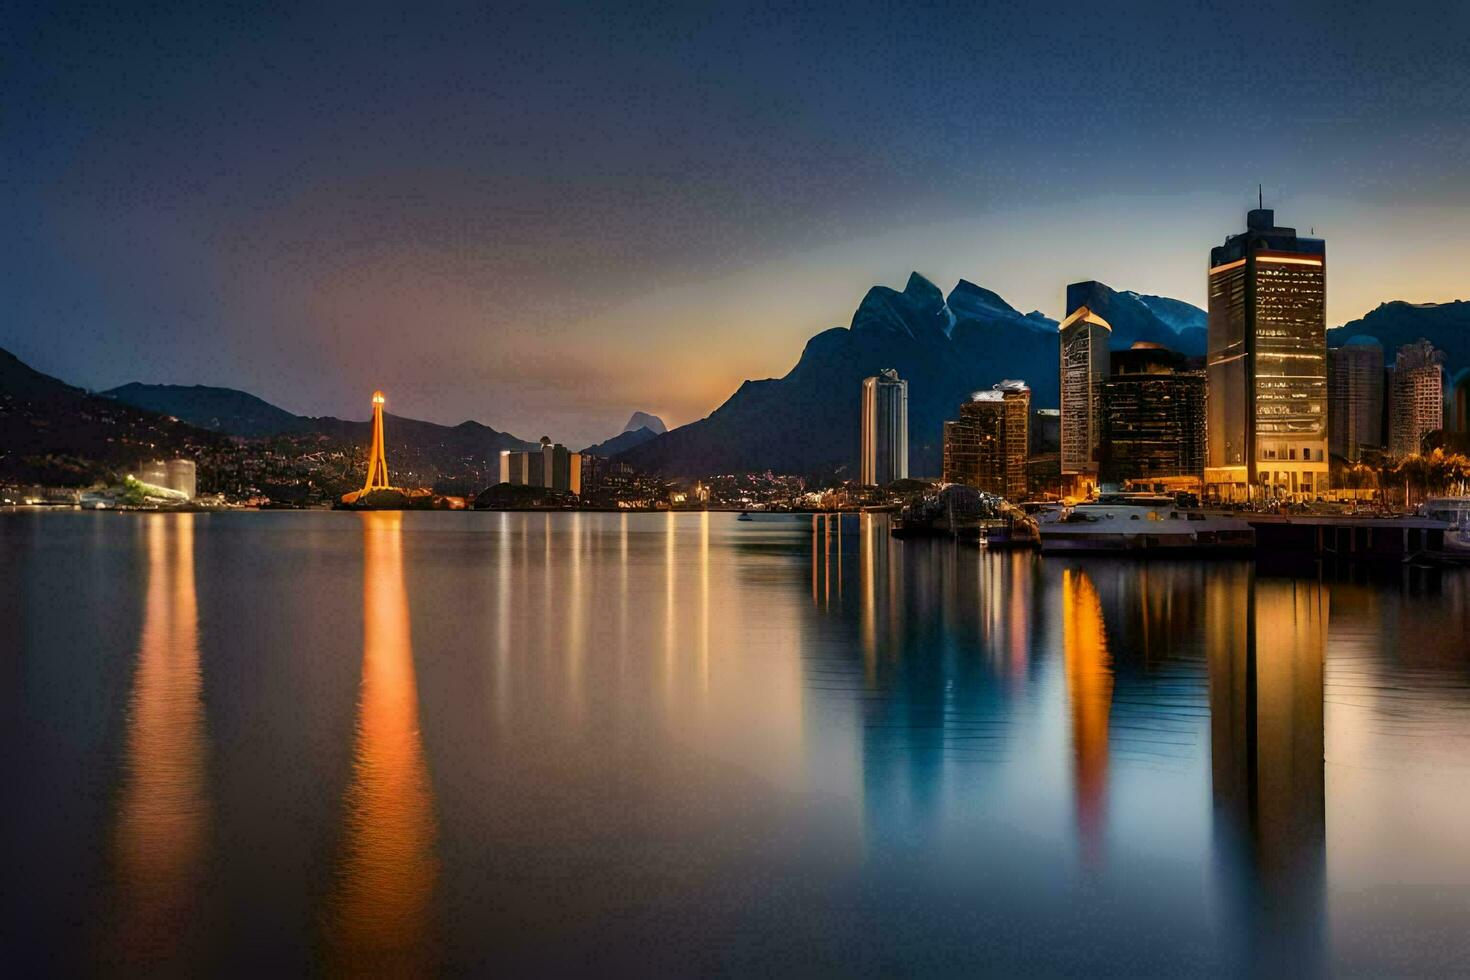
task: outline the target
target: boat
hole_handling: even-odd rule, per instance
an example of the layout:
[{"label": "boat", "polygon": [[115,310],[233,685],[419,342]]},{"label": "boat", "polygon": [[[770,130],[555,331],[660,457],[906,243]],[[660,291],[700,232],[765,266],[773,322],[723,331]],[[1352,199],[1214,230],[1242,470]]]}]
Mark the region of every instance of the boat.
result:
[{"label": "boat", "polygon": [[1172,497],[1157,494],[1107,494],[1097,500],[1073,505],[1056,504],[1042,508],[1036,515],[1042,553],[1116,553],[1158,555],[1247,555],[1253,551],[1256,533],[1248,521],[1229,513],[1218,513],[1180,507]]},{"label": "boat", "polygon": [[749,513],[748,511],[742,511],[740,515],[738,516],[737,521],[753,521],[754,519]]},{"label": "boat", "polygon": [[1419,516],[1445,523],[1443,557],[1454,562],[1470,562],[1470,496],[1444,496],[1427,498],[1418,509]]}]

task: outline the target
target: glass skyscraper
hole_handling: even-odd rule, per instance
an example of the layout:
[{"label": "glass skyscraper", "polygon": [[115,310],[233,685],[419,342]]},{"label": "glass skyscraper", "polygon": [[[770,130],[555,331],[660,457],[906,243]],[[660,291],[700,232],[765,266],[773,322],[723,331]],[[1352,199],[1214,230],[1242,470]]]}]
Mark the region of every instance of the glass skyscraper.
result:
[{"label": "glass skyscraper", "polygon": [[1208,457],[1205,475],[1206,493],[1224,500],[1310,497],[1328,488],[1328,452],[1325,299],[1325,244],[1321,239],[1300,237],[1293,228],[1275,226],[1273,210],[1261,208],[1249,211],[1246,232],[1232,236],[1211,251],[1208,279]]},{"label": "glass skyscraper", "polygon": [[1100,404],[1102,384],[1108,374],[1111,325],[1086,305],[1090,287],[1097,285],[1089,282],[1069,285],[1067,291],[1067,314],[1060,324],[1060,393],[1061,427],[1060,463],[1064,485],[1070,484],[1079,491],[1096,484],[1099,470],[1100,426]]},{"label": "glass skyscraper", "polygon": [[863,386],[861,426],[861,480],[864,485],[880,486],[908,477],[907,383],[892,369],[883,369],[877,376],[864,379]]}]

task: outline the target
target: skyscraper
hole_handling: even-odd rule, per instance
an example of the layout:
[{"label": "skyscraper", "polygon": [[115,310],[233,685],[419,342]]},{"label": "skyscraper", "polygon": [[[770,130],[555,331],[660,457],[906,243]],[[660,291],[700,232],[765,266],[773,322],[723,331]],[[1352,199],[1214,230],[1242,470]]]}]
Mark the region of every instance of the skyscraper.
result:
[{"label": "skyscraper", "polygon": [[900,379],[895,369],[882,369],[877,376],[864,379],[863,386],[861,435],[861,480],[864,485],[885,485],[908,476],[907,382]]},{"label": "skyscraper", "polygon": [[1445,356],[1427,340],[1421,339],[1399,349],[1392,374],[1389,452],[1397,458],[1421,453],[1423,436],[1443,427],[1443,385],[1441,365]]},{"label": "skyscraper", "polygon": [[1108,345],[1112,325],[1085,305],[1094,283],[1071,283],[1067,288],[1067,314],[1059,325],[1060,351],[1061,469],[1064,483],[1095,485],[1098,474],[1100,437],[1099,416],[1101,386],[1109,371]]},{"label": "skyscraper", "polygon": [[1029,431],[1030,391],[1023,381],[1006,380],[989,390],[974,393],[970,401],[960,406],[959,419],[944,422],[944,478],[946,482],[967,484],[985,492],[1015,500],[1023,499],[1027,493],[1027,462]]},{"label": "skyscraper", "polygon": [[1122,484],[1128,481],[1151,481],[1161,488],[1198,490],[1205,464],[1206,422],[1206,393],[1204,372],[1183,355],[1156,344],[1137,342],[1129,350],[1112,352],[1110,376],[1103,382],[1100,415],[1101,439],[1099,477],[1104,484]]},{"label": "skyscraper", "polygon": [[1223,245],[1211,249],[1208,277],[1208,456],[1205,474],[1206,492],[1222,499],[1311,496],[1327,488],[1328,465],[1325,300],[1325,243],[1320,239],[1299,237],[1293,228],[1275,226],[1273,210],[1259,208],[1249,212],[1246,232],[1228,237]]},{"label": "skyscraper", "polygon": [[1352,338],[1341,347],[1328,351],[1329,439],[1331,452],[1352,462],[1358,461],[1365,449],[1376,450],[1383,446],[1382,419],[1384,389],[1383,348],[1375,338],[1360,335]]}]

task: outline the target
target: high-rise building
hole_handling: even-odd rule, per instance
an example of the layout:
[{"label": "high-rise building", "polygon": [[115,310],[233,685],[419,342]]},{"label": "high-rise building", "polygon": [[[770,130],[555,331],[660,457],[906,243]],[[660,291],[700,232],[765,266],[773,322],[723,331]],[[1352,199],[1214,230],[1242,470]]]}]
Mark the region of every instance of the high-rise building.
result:
[{"label": "high-rise building", "polygon": [[1443,383],[1441,366],[1445,356],[1424,338],[1399,348],[1392,373],[1389,452],[1397,458],[1421,453],[1424,435],[1443,427]]},{"label": "high-rise building", "polygon": [[1293,228],[1276,227],[1272,210],[1260,208],[1248,212],[1247,231],[1228,237],[1223,245],[1211,249],[1208,279],[1208,449],[1205,476],[1206,492],[1222,499],[1310,496],[1327,489],[1328,457],[1325,304],[1325,244],[1321,239],[1300,237]]},{"label": "high-rise building", "polygon": [[1017,500],[1027,495],[1027,463],[1029,432],[1030,391],[1023,381],[1006,380],[990,390],[975,392],[970,401],[960,406],[959,418],[944,423],[943,477],[946,482],[967,484],[985,492]]},{"label": "high-rise building", "polygon": [[1382,418],[1384,390],[1384,367],[1383,348],[1375,338],[1360,335],[1350,339],[1343,346],[1328,351],[1329,443],[1331,452],[1352,462],[1358,461],[1366,450],[1371,452],[1383,447]]},{"label": "high-rise building", "polygon": [[1063,480],[1075,484],[1095,484],[1098,475],[1100,440],[1099,412],[1102,382],[1108,374],[1111,325],[1086,304],[1097,283],[1083,282],[1067,286],[1067,312],[1060,324],[1060,457]]},{"label": "high-rise building", "polygon": [[580,494],[582,486],[582,454],[570,452],[565,445],[551,442],[550,437],[542,437],[539,448],[531,451],[501,451],[499,472],[501,483],[539,487]]},{"label": "high-rise building", "polygon": [[907,382],[899,378],[895,369],[884,369],[876,376],[865,379],[863,383],[861,429],[861,480],[864,485],[885,485],[908,476]]},{"label": "high-rise building", "polygon": [[1131,481],[1154,481],[1164,485],[1197,490],[1205,467],[1206,435],[1206,383],[1202,365],[1157,344],[1137,342],[1129,350],[1112,352],[1110,376],[1103,382],[1101,404],[1101,443],[1099,475],[1102,484],[1118,485]]}]

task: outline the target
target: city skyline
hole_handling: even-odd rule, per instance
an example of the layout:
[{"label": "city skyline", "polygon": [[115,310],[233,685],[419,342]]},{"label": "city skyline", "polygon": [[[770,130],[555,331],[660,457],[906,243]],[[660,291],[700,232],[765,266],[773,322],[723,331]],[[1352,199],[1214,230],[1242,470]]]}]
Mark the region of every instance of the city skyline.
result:
[{"label": "city skyline", "polygon": [[[1312,218],[1335,248],[1328,324],[1339,325],[1390,299],[1432,303],[1466,298],[1459,274],[1470,251],[1470,190],[1460,169],[1468,103],[1453,44],[1468,15],[1460,6],[1431,7],[1411,31],[1381,10],[1352,16],[1273,9],[1267,33],[1247,11],[1159,9],[1127,18],[1065,3],[1023,22],[1011,9],[947,6],[913,12],[900,33],[882,11],[812,7],[785,24],[759,9],[650,18],[614,12],[519,22],[502,37],[475,13],[426,21],[369,11],[350,25],[321,12],[267,15],[253,32],[212,14],[32,11],[15,16],[8,34],[35,56],[5,59],[19,111],[7,122],[17,152],[5,204],[6,290],[15,308],[0,343],[40,369],[98,389],[133,381],[240,387],[300,414],[356,417],[362,391],[385,386],[404,415],[452,424],[470,417],[529,438],[553,429],[574,445],[604,439],[635,409],[681,424],[708,414],[745,380],[782,376],[815,332],[847,322],[854,292],[918,268],[939,282],[968,278],[1059,319],[1062,283],[1089,279],[1205,305],[1197,257],[1265,183],[1266,205]],[[1244,173],[1228,153],[1239,138],[1272,134]],[[1096,152],[1081,172],[1056,147],[1081,139]],[[1045,70],[1060,48],[1074,52],[1069,73]],[[384,51],[403,58],[391,72],[369,72]],[[1212,78],[1256,79],[1222,94]],[[650,66],[645,50],[674,53]],[[1188,42],[1189,71],[1174,53]]]}]

